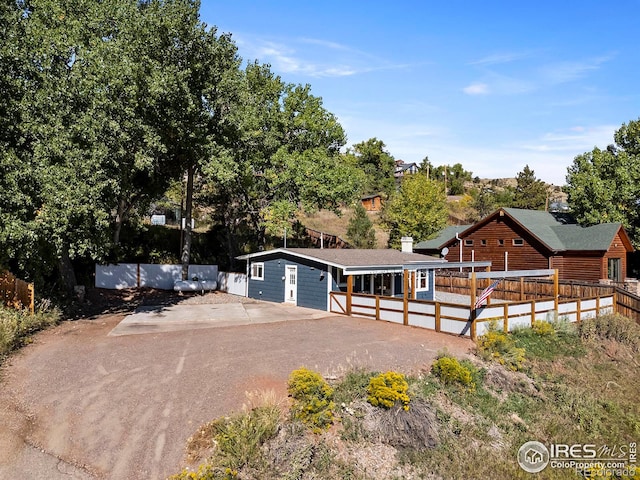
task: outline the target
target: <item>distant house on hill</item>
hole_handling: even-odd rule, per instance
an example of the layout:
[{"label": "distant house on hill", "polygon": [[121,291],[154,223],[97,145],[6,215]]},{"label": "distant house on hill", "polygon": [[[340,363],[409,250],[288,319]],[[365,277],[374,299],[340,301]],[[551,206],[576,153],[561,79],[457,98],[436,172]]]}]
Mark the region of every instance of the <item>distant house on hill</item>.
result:
[{"label": "distant house on hill", "polygon": [[382,208],[382,197],[379,193],[374,195],[369,195],[361,198],[361,203],[365,210],[370,211],[380,211]]},{"label": "distant house on hill", "polygon": [[413,174],[417,173],[418,167],[416,163],[406,163],[402,160],[395,160],[395,169],[394,176],[396,179],[396,181],[400,181],[405,175],[409,174]]},{"label": "distant house on hill", "polygon": [[415,251],[424,254],[439,254],[447,247],[445,258],[450,261],[491,261],[493,270],[559,269],[559,279],[587,281],[611,280],[621,282],[627,275],[627,255],[635,250],[621,223],[607,223],[586,227],[579,226],[568,213],[539,211],[510,208],[501,208],[472,225],[449,226],[440,232],[436,238],[415,244]]}]

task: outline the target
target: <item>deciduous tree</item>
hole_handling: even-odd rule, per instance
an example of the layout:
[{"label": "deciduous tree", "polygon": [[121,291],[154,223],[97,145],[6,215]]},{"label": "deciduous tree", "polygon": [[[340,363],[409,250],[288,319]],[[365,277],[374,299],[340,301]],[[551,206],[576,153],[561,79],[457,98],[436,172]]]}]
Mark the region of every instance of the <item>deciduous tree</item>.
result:
[{"label": "deciduous tree", "polygon": [[640,153],[637,148],[640,143],[640,119],[623,125],[615,134],[616,143],[605,150],[597,148],[575,157],[573,163],[568,169],[566,190],[572,213],[581,224],[588,225],[611,222],[620,222],[628,232],[635,247],[640,247]]},{"label": "deciduous tree", "polygon": [[399,191],[385,204],[382,217],[384,223],[390,231],[389,246],[397,249],[400,245],[401,236],[411,236],[416,241],[426,240],[446,226],[447,216],[446,196],[442,188],[442,183],[428,179],[423,171],[407,177],[401,183]]}]

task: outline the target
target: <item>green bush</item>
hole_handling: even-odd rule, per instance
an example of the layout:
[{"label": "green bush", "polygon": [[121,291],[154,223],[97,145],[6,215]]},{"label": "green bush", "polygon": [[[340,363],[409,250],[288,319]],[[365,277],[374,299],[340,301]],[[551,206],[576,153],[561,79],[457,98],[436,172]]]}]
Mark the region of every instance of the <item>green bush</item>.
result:
[{"label": "green bush", "polygon": [[630,346],[634,351],[640,351],[640,326],[632,320],[619,314],[607,314],[584,320],[578,323],[577,327],[579,336],[586,340],[600,338],[611,339]]},{"label": "green bush", "polygon": [[268,405],[255,408],[224,420],[217,424],[215,439],[217,450],[213,458],[218,460],[217,464],[234,471],[245,466],[254,464],[260,457],[260,447],[277,433],[281,411],[276,405]]},{"label": "green bush", "polygon": [[386,408],[391,408],[399,401],[402,405],[404,410],[408,410],[410,401],[408,394],[408,384],[403,374],[390,371],[378,375],[370,379],[369,385],[367,389],[368,396],[367,400],[371,405]]},{"label": "green bush", "polygon": [[290,375],[288,385],[288,393],[294,400],[291,410],[292,417],[311,427],[318,432],[329,427],[333,422],[333,412],[335,405],[333,401],[334,391],[319,373],[303,368],[301,368],[293,371]]},{"label": "green bush", "polygon": [[433,374],[446,384],[450,384],[459,383],[471,389],[475,389],[475,383],[474,383],[471,369],[464,366],[455,358],[447,356],[441,356],[434,363],[431,370]]},{"label": "green bush", "polygon": [[32,314],[26,310],[19,310],[2,307],[0,307],[0,358],[28,342],[29,336],[47,327],[57,324],[61,317],[60,311],[54,309],[50,311],[42,310],[36,312]]},{"label": "green bush", "polygon": [[486,360],[494,360],[514,371],[521,370],[525,359],[525,349],[516,347],[514,340],[509,334],[498,330],[495,324],[492,321],[487,332],[478,338],[477,343],[478,350],[481,356]]}]

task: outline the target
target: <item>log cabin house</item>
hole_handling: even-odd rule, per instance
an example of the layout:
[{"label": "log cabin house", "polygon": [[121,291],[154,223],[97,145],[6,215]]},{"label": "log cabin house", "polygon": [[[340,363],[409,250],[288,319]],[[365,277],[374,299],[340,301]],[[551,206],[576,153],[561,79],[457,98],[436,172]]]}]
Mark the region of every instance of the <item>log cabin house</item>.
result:
[{"label": "log cabin house", "polygon": [[621,223],[605,223],[588,227],[581,227],[569,214],[511,208],[501,208],[472,225],[449,226],[440,232],[436,238],[415,244],[415,252],[430,255],[443,253],[447,261],[491,261],[494,270],[558,269],[560,279],[597,282],[604,280],[623,282],[627,272],[627,255],[635,250]]}]

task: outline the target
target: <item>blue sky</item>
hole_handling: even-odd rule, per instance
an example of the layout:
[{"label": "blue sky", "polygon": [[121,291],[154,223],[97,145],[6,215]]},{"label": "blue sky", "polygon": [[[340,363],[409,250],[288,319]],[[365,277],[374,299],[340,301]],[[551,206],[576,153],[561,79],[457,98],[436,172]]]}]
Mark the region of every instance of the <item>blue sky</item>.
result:
[{"label": "blue sky", "polygon": [[419,163],[427,155],[434,166],[459,163],[481,178],[515,177],[527,164],[539,179],[563,186],[567,171],[576,155],[613,143],[613,132],[624,123],[640,118],[640,44],[637,27],[640,20],[640,0],[598,1],[400,1],[290,1],[202,0],[201,19],[221,32],[231,33],[244,61],[257,60],[268,65],[287,82],[311,85],[313,94],[322,97],[325,107],[336,115],[347,133],[349,146],[376,136],[396,159]]}]

